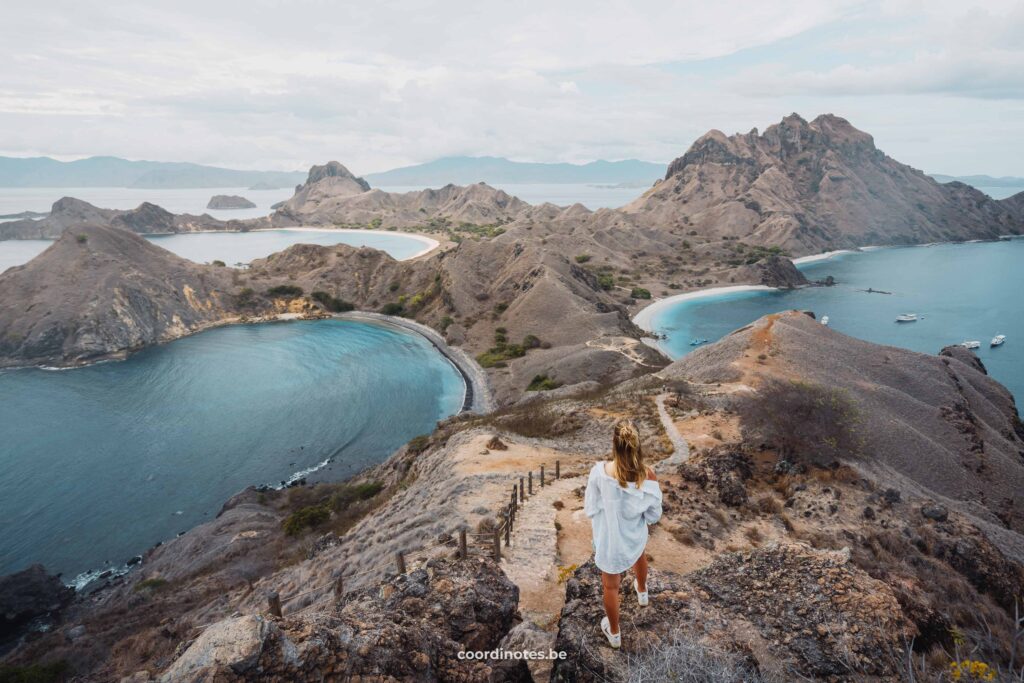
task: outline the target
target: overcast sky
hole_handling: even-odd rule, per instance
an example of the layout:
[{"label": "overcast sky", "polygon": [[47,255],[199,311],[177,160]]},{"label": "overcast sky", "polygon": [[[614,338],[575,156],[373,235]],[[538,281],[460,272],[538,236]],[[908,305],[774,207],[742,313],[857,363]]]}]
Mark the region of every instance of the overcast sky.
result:
[{"label": "overcast sky", "polygon": [[664,162],[682,154],[695,138],[714,127],[728,133],[764,128],[794,110],[809,119],[825,111],[846,117],[893,157],[932,173],[1024,175],[1024,3],[1017,0],[841,2],[780,1],[612,2],[565,0],[524,1],[294,0],[53,1],[6,3],[0,27],[0,155],[67,158],[103,154],[138,159],[177,160],[253,169],[300,169],[334,158],[361,174],[450,155],[495,155],[533,162],[636,158]]}]

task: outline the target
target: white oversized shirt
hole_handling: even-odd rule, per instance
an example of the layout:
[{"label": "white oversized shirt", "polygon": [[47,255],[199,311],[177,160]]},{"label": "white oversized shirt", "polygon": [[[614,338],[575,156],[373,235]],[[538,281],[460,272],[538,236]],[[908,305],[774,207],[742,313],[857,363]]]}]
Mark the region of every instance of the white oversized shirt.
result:
[{"label": "white oversized shirt", "polygon": [[658,482],[645,479],[639,488],[631,481],[623,488],[616,479],[607,474],[604,462],[599,462],[591,468],[584,498],[584,512],[592,521],[595,562],[601,571],[611,574],[622,573],[633,565],[644,551],[648,537],[647,525],[656,523],[662,517],[662,494]]}]

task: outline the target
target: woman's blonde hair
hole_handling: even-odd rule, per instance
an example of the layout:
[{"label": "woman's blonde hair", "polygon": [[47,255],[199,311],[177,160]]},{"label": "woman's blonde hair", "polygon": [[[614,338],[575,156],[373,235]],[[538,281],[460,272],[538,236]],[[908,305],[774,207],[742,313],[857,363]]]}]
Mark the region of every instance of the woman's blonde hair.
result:
[{"label": "woman's blonde hair", "polygon": [[615,425],[612,444],[612,454],[615,467],[615,474],[620,486],[625,487],[628,482],[634,482],[639,488],[648,475],[644,464],[639,432],[635,424],[629,420],[622,420]]}]

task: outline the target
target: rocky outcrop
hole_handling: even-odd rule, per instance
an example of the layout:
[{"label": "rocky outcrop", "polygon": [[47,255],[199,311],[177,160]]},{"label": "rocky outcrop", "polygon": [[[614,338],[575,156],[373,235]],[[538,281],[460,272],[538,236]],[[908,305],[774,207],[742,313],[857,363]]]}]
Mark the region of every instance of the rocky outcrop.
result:
[{"label": "rocky outcrop", "polygon": [[198,680],[282,682],[315,681],[369,677],[374,680],[455,681],[507,680],[505,676],[495,677],[488,662],[458,656],[463,650],[482,651],[494,649],[511,628],[517,613],[518,589],[488,560],[469,559],[464,561],[432,560],[427,566],[385,582],[382,586],[346,595],[341,602],[309,614],[275,620],[253,615],[229,618],[211,625],[158,677],[161,683],[184,683]]},{"label": "rocky outcrop", "polygon": [[808,122],[794,113],[760,134],[756,131],[728,136],[715,129],[698,139],[684,155],[671,163],[663,181],[623,210],[647,222],[692,227],[700,234],[745,241],[766,246],[779,246],[797,255],[857,246],[985,239],[1024,232],[1024,215],[1014,201],[997,201],[963,183],[940,184],[922,172],[893,160],[875,147],[872,137],[831,113]]},{"label": "rocky outcrop", "polygon": [[247,209],[256,208],[256,204],[252,202],[244,197],[236,195],[214,195],[209,201],[206,208],[213,210],[224,210]]},{"label": "rocky outcrop", "polygon": [[56,239],[70,228],[97,226],[118,228],[141,234],[161,234],[210,230],[228,230],[241,228],[207,216],[175,215],[156,205],[144,202],[134,209],[128,210],[102,209],[77,198],[65,197],[54,203],[49,214],[44,218],[37,220],[27,219],[0,223],[0,240],[11,239]]},{"label": "rocky outcrop", "polygon": [[744,281],[776,288],[791,289],[810,284],[801,271],[797,269],[790,259],[775,254],[762,259],[754,264],[742,266],[737,272],[737,279]]},{"label": "rocky outcrop", "polygon": [[568,657],[555,663],[552,681],[628,680],[630,672],[646,659],[670,657],[673,646],[684,642],[710,653],[731,653],[745,663],[748,672],[762,672],[783,681],[800,676],[826,680],[848,680],[851,676],[898,682],[900,653],[913,628],[903,617],[899,604],[888,587],[851,565],[848,552],[820,551],[795,544],[720,555],[709,567],[687,576],[652,569],[648,583],[651,605],[646,608],[639,607],[629,581],[623,581],[620,595],[622,650],[617,652],[609,648],[598,626],[603,615],[600,574],[591,562],[578,569],[566,584],[566,603],[562,610],[555,650],[565,651]]},{"label": "rocky outcrop", "polygon": [[29,622],[34,619],[55,615],[70,602],[74,594],[73,590],[63,585],[58,576],[48,575],[43,566],[38,564],[16,573],[0,577],[0,647],[7,640],[15,635]]},{"label": "rocky outcrop", "polygon": [[476,225],[496,225],[510,220],[529,210],[529,205],[515,197],[482,183],[466,186],[447,185],[439,189],[429,189],[404,193],[393,193],[365,188],[352,178],[311,173],[310,180],[298,188],[295,195],[276,211],[272,218],[273,225],[340,225],[354,227],[370,227],[374,225],[393,228],[437,227],[456,226],[465,223]]}]

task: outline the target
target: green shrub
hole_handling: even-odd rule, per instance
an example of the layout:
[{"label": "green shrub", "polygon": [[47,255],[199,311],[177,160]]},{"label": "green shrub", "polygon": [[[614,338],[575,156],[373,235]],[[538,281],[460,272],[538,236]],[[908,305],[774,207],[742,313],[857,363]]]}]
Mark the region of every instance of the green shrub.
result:
[{"label": "green shrub", "polygon": [[444,316],[441,320],[439,324],[440,330],[444,333],[448,327],[454,323],[454,319],[449,316]]},{"label": "green shrub", "polygon": [[529,391],[548,391],[562,386],[562,383],[558,382],[544,374],[534,376],[526,390]]},{"label": "green shrub", "polygon": [[333,312],[344,312],[351,311],[355,308],[353,304],[344,300],[335,297],[327,292],[321,291],[314,291],[311,295],[312,299],[323,305],[326,310]]},{"label": "green shrub", "polygon": [[405,311],[404,307],[401,303],[394,302],[385,304],[380,310],[380,313],[387,315],[402,316]]},{"label": "green shrub", "polygon": [[631,291],[631,297],[638,299],[651,299],[651,292],[644,288],[638,287],[634,287]]},{"label": "green shrub", "polygon": [[226,267],[226,263],[224,261],[220,260],[212,260],[211,265],[219,267]]},{"label": "green shrub", "polygon": [[167,586],[169,582],[167,580],[160,578],[150,578],[139,581],[133,588],[133,591],[138,592],[148,590],[155,591]]},{"label": "green shrub", "polygon": [[581,264],[589,262],[591,260],[592,256],[588,254],[582,254],[575,256],[576,263]]},{"label": "green shrub", "polygon": [[66,680],[71,669],[65,660],[44,664],[34,664],[23,666],[0,665],[0,683],[53,683]]},{"label": "green shrub", "polygon": [[393,282],[389,284],[389,291],[392,292],[396,292],[400,287],[400,282],[396,281]]},{"label": "green shrub", "polygon": [[283,521],[282,526],[286,534],[293,536],[299,536],[306,528],[313,528],[322,524],[329,520],[331,515],[331,509],[325,505],[317,505],[302,508],[291,514],[288,518]]},{"label": "green shrub", "polygon": [[419,435],[410,440],[407,445],[407,449],[414,454],[420,454],[428,448],[430,444],[430,439],[429,435]]},{"label": "green shrub", "polygon": [[87,235],[83,234],[78,234],[76,237],[76,241],[81,244],[82,244],[86,243],[88,239]]},{"label": "green shrub", "polygon": [[611,290],[614,286],[614,278],[611,274],[603,273],[598,276],[598,284],[601,289],[606,290]]},{"label": "green shrub", "polygon": [[255,302],[255,293],[253,289],[248,287],[245,287],[238,292],[235,296],[235,301],[237,306],[243,308],[251,307]]},{"label": "green shrub", "polygon": [[828,462],[836,458],[855,456],[862,446],[859,431],[860,416],[856,404],[845,390],[797,381],[771,378],[766,380],[757,392],[745,395],[737,401],[741,432],[748,442],[760,442],[775,446],[782,459],[801,459],[818,462]]},{"label": "green shrub", "polygon": [[543,345],[541,341],[536,335],[530,334],[524,337],[522,344],[523,347],[527,349],[532,349],[539,348]]},{"label": "green shrub", "polygon": [[338,512],[343,511],[349,507],[354,502],[367,500],[377,495],[384,487],[383,483],[375,481],[351,485],[343,485],[330,499],[328,504],[331,509]]},{"label": "green shrub", "polygon": [[266,290],[266,295],[273,297],[281,296],[296,297],[300,296],[304,293],[302,288],[294,285],[279,285]]}]

